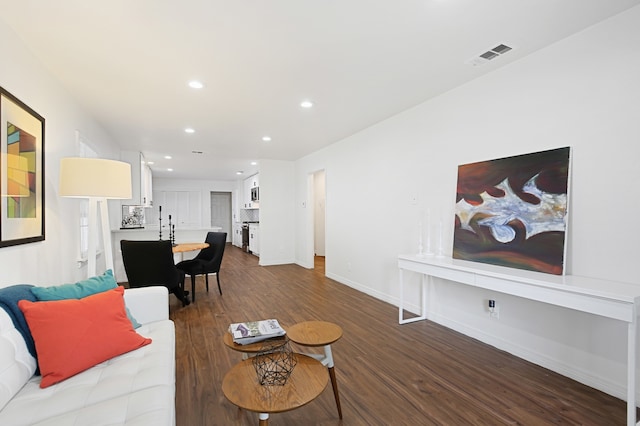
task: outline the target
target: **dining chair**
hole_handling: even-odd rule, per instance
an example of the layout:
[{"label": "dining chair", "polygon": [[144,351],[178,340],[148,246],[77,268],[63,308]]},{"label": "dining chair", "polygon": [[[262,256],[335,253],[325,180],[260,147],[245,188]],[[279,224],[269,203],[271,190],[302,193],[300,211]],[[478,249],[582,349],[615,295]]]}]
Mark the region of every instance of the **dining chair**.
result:
[{"label": "dining chair", "polygon": [[130,288],[153,286],[158,285],[167,287],[185,306],[190,304],[188,293],[184,291],[184,284],[185,276],[184,272],[175,266],[172,248],[172,243],[167,240],[143,241],[121,240],[121,248],[123,261]]},{"label": "dining chair", "polygon": [[227,236],[227,232],[208,232],[205,241],[209,246],[198,253],[195,258],[180,262],[175,266],[185,272],[185,274],[189,274],[191,278],[192,288],[191,292],[193,301],[195,302],[195,277],[198,275],[205,275],[206,290],[209,291],[208,275],[215,273],[216,275],[219,292],[222,296],[220,281],[220,269],[226,243]]}]

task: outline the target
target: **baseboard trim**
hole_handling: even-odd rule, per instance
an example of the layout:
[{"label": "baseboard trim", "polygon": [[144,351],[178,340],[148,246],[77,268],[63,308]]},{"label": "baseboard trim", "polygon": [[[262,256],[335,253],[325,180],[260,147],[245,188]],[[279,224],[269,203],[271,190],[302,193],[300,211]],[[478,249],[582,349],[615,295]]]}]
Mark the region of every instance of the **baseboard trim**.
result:
[{"label": "baseboard trim", "polygon": [[[620,399],[626,402],[626,383],[622,385],[612,381],[605,377],[594,375],[589,371],[581,369],[527,348],[513,343],[479,329],[457,321],[434,313],[427,314],[428,320],[475,339],[557,373]],[[332,279],[378,299],[399,307],[399,298],[379,292],[353,281],[332,273],[327,273],[326,276]],[[420,313],[420,306],[404,301],[405,310],[412,313]],[[640,398],[638,393],[639,389],[636,393],[636,404],[639,405]]]},{"label": "baseboard trim", "polygon": [[[565,363],[557,359],[552,358],[523,346],[514,344],[511,342],[468,325],[437,314],[431,314],[427,316],[429,320],[487,344],[530,362],[550,370],[581,383],[626,401],[626,387],[600,376],[594,375],[587,371]],[[636,395],[636,401],[638,401],[638,395]]]},{"label": "baseboard trim", "polygon": [[373,290],[370,288],[348,279],[338,275],[327,272],[326,275],[329,278],[369,295],[375,298],[397,306],[398,306],[398,298],[390,298],[387,294]]}]

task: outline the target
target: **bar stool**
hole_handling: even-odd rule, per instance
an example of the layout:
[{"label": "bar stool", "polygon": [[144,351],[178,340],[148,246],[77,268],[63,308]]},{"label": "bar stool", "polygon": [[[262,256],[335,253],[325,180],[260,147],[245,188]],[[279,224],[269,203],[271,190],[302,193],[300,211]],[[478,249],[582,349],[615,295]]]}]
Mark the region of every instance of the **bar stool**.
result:
[{"label": "bar stool", "polygon": [[334,368],[334,362],[332,354],[331,345],[342,337],[343,332],[340,326],[333,323],[322,321],[306,321],[295,325],[286,330],[289,340],[299,345],[311,347],[324,347],[324,355],[320,354],[304,354],[319,360],[324,366],[328,367],[329,373],[340,420],[343,418],[341,408],[336,378]]}]

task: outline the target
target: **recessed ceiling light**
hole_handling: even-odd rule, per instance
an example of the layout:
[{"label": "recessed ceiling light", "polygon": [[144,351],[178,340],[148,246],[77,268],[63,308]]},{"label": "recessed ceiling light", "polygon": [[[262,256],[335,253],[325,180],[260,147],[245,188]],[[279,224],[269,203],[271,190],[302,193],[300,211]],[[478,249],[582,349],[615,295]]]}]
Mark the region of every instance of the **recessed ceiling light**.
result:
[{"label": "recessed ceiling light", "polygon": [[199,81],[195,80],[188,82],[189,87],[196,89],[201,89],[205,86]]},{"label": "recessed ceiling light", "polygon": [[253,166],[257,165],[257,162],[256,161],[252,161],[250,164]]},{"label": "recessed ceiling light", "polygon": [[185,128],[185,132],[191,134],[195,132],[196,131],[192,128]]},{"label": "recessed ceiling light", "polygon": [[311,101],[307,100],[300,102],[300,106],[303,108],[310,108],[314,105],[313,104]]},{"label": "recessed ceiling light", "polygon": [[168,155],[164,156],[164,158],[168,160],[172,159],[172,156]]},{"label": "recessed ceiling light", "polygon": [[238,171],[237,170],[236,175],[242,175],[243,173],[243,171]]},{"label": "recessed ceiling light", "polygon": [[147,165],[153,165],[156,164],[152,161],[147,161]]},{"label": "recessed ceiling light", "polygon": [[168,172],[172,172],[174,170],[172,168],[168,168],[167,170]]},{"label": "recessed ceiling light", "polygon": [[262,139],[263,141],[267,142],[272,140],[273,139],[269,136],[263,136]]}]

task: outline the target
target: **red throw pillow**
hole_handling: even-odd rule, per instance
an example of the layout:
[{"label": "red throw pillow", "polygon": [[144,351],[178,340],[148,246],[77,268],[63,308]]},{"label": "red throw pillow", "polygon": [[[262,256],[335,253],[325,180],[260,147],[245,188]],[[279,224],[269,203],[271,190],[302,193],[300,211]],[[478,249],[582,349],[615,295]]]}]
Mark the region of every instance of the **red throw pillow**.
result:
[{"label": "red throw pillow", "polygon": [[122,354],[149,344],[151,340],[140,335],[134,330],[126,315],[123,296],[125,288],[119,287],[114,289],[80,299],[32,302],[25,300],[19,301],[19,306],[25,317],[34,339],[42,379],[39,387],[45,388],[81,372],[95,365]]}]

